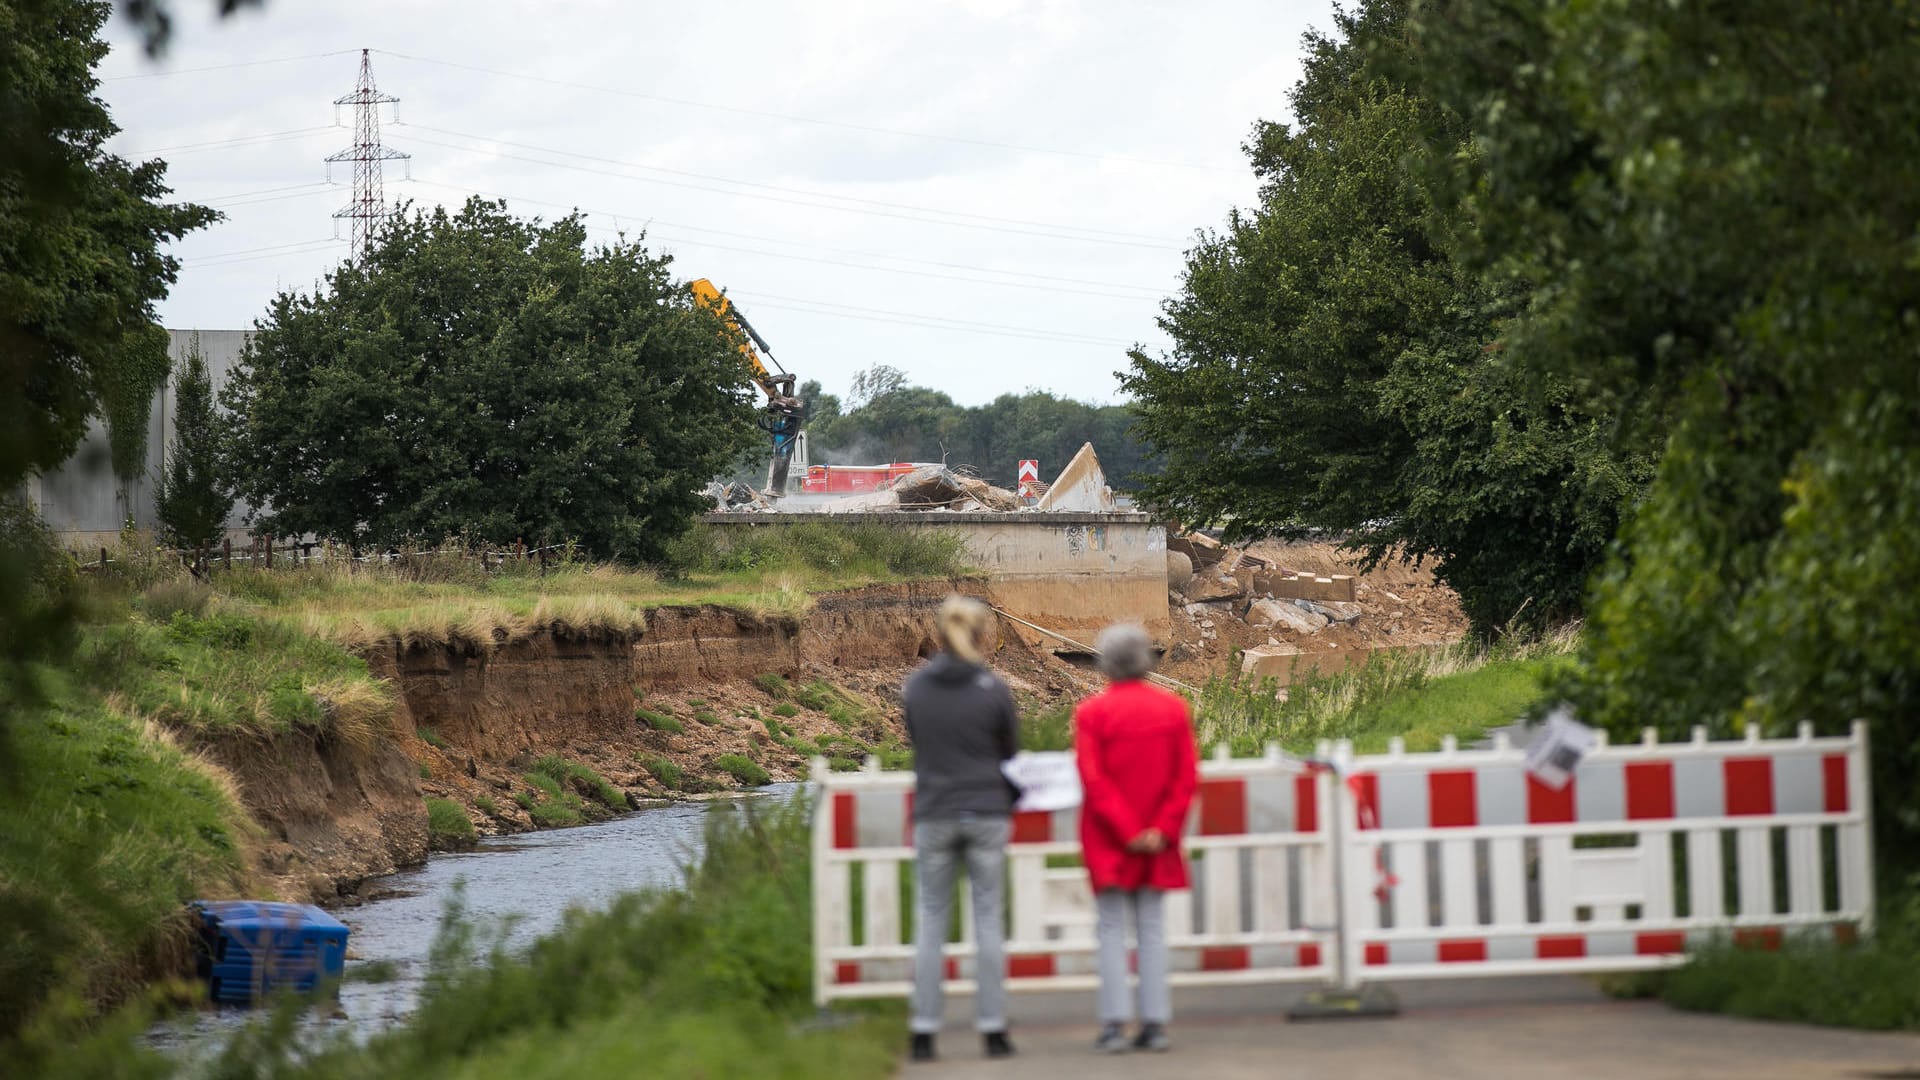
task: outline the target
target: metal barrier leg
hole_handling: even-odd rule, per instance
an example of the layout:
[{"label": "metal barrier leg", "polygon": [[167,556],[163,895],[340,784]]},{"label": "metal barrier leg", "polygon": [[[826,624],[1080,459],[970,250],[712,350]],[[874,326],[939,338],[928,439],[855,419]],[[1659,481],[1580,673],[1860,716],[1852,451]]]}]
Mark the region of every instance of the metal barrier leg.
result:
[{"label": "metal barrier leg", "polygon": [[1332,874],[1336,917],[1334,951],[1334,984],[1309,993],[1287,1011],[1289,1020],[1384,1018],[1399,1015],[1399,1004],[1390,990],[1378,984],[1362,985],[1359,976],[1362,961],[1356,914],[1365,891],[1356,889],[1349,831],[1353,828],[1356,806],[1346,782],[1352,758],[1350,745],[1343,741],[1335,747],[1326,772],[1321,773],[1321,783],[1330,785],[1327,820],[1332,853]]}]

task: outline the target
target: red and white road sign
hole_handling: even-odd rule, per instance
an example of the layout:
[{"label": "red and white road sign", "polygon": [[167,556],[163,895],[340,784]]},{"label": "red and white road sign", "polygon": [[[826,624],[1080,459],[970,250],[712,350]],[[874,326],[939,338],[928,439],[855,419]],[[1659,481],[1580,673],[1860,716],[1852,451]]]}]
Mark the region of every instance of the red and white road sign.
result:
[{"label": "red and white road sign", "polygon": [[1019,462],[1018,471],[1018,494],[1023,498],[1029,498],[1034,496],[1034,487],[1039,483],[1038,464],[1037,459],[1024,459]]}]

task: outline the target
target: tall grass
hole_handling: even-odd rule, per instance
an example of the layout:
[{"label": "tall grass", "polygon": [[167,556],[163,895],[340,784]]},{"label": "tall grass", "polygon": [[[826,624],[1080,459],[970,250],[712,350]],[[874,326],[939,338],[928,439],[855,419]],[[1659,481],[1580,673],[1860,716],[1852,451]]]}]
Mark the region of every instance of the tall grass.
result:
[{"label": "tall grass", "polygon": [[1305,751],[1323,739],[1353,739],[1361,753],[1383,749],[1389,737],[1402,736],[1412,750],[1435,748],[1449,734],[1470,740],[1487,728],[1516,720],[1546,692],[1543,682],[1577,645],[1577,625],[1538,638],[1507,641],[1491,648],[1469,641],[1435,649],[1379,650],[1361,667],[1331,676],[1313,676],[1281,689],[1275,681],[1216,675],[1202,687],[1194,702],[1197,736],[1203,748],[1226,744],[1237,754],[1257,753],[1267,742],[1278,742],[1292,751]]},{"label": "tall grass", "polygon": [[681,574],[727,574],[766,570],[810,571],[831,575],[849,574],[877,579],[951,576],[961,573],[962,541],[953,533],[884,524],[851,524],[824,520],[721,529],[707,525],[698,526],[669,547],[669,566]]},{"label": "tall grass", "polygon": [[1656,976],[1656,985],[1667,1002],[1681,1009],[1717,1012],[1750,1018],[1882,1030],[1920,1030],[1920,878],[1910,878],[1882,908],[1882,917],[1873,937],[1857,941],[1838,941],[1827,928],[1785,936],[1776,950],[1742,947],[1726,939],[1695,951],[1684,966]]}]

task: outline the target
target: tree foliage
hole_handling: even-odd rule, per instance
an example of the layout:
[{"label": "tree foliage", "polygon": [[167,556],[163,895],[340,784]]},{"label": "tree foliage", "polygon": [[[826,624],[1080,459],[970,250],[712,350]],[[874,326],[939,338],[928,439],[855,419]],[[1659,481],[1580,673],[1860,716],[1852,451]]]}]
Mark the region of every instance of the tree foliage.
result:
[{"label": "tree foliage", "polygon": [[179,548],[202,550],[223,535],[234,501],[221,476],[219,455],[221,438],[209,372],[196,334],[191,340],[187,354],[176,367],[174,383],[175,429],[156,495],[157,513],[167,544]]},{"label": "tree foliage", "polygon": [[442,209],[396,217],[366,260],[342,266],[314,293],[276,296],[222,398],[236,420],[229,457],[238,492],[260,508],[259,526],[281,534],[314,533],[359,545],[433,541],[456,533],[499,542],[576,539],[595,555],[653,561],[705,503],[698,491],[755,437],[746,370],[719,320],[697,309],[668,275],[668,259],[626,240],[588,251],[578,214],[548,224],[511,217],[502,204],[473,199],[455,214]]},{"label": "tree foliage", "polygon": [[1168,302],[1161,323],[1175,347],[1160,358],[1137,353],[1121,383],[1136,396],[1140,435],[1166,457],[1166,468],[1143,487],[1147,498],[1191,523],[1220,523],[1234,536],[1335,530],[1369,558],[1431,558],[1478,628],[1558,621],[1579,614],[1585,582],[1650,469],[1649,455],[1617,448],[1610,418],[1593,410],[1562,380],[1530,384],[1499,356],[1500,327],[1528,295],[1522,283],[1483,278],[1454,257],[1455,207],[1433,195],[1409,161],[1429,138],[1447,155],[1471,152],[1462,114],[1437,105],[1394,66],[1407,50],[1405,4],[1388,2],[1337,15],[1339,36],[1308,35],[1305,76],[1291,94],[1296,124],[1260,123],[1246,151],[1262,184],[1258,206],[1233,215],[1189,252],[1183,291]]},{"label": "tree foliage", "polygon": [[1082,444],[1092,442],[1111,481],[1127,485],[1152,466],[1133,431],[1133,414],[1125,405],[1097,405],[1066,399],[1038,390],[1002,395],[982,406],[961,406],[946,393],[908,384],[899,370],[880,365],[856,375],[850,395],[857,406],[844,412],[837,396],[824,394],[816,382],[803,383],[801,396],[807,403],[810,447],[815,463],[871,464],[898,461],[931,461],[970,466],[992,482],[1011,489],[1017,481],[1018,462],[1025,457],[1040,460],[1043,475],[1063,467]]},{"label": "tree foliage", "polygon": [[1438,185],[1461,199],[1470,217],[1468,256],[1487,280],[1529,282],[1528,301],[1504,334],[1508,358],[1535,379],[1564,381],[1589,401],[1667,437],[1658,477],[1596,589],[1579,700],[1590,716],[1622,730],[1652,723],[1673,735],[1698,722],[1723,731],[1755,725],[1776,735],[1803,718],[1835,732],[1856,716],[1872,720],[1882,834],[1910,853],[1920,825],[1910,780],[1920,756],[1920,448],[1920,8],[1866,0],[1667,4],[1611,2],[1435,5],[1416,24],[1432,92],[1472,120],[1478,153],[1470,163],[1449,162]]},{"label": "tree foliage", "polygon": [[[150,400],[166,373],[165,336],[153,320],[153,306],[174,281],[178,263],[161,250],[166,243],[216,219],[206,207],[166,203],[163,162],[130,163],[103,149],[117,129],[98,95],[94,69],[108,49],[98,36],[111,8],[82,0],[20,0],[0,6],[0,492],[14,492],[33,471],[54,467],[72,455],[92,417],[109,420],[114,468],[123,479],[140,471]],[[10,513],[0,533],[0,621],[22,632],[0,635],[8,662],[52,645],[63,619],[29,577],[35,544],[24,513]]]}]

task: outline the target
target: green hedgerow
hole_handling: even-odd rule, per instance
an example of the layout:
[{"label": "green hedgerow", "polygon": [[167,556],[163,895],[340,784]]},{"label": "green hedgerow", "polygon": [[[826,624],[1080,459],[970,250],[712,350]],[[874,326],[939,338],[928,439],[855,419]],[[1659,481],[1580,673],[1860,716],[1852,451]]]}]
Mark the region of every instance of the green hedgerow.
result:
[{"label": "green hedgerow", "polygon": [[716,759],[714,763],[716,767],[732,776],[743,785],[754,787],[762,786],[770,782],[771,777],[767,770],[743,755],[735,754],[726,754]]}]

